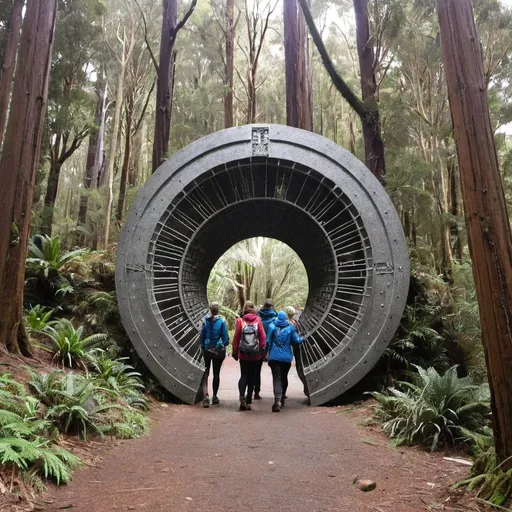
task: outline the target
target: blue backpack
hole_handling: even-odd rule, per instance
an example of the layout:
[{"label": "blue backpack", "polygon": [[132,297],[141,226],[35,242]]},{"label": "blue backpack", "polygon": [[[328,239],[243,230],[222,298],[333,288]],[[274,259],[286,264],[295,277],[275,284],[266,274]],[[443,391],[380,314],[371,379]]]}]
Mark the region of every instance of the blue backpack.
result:
[{"label": "blue backpack", "polygon": [[207,332],[208,336],[205,339],[204,345],[206,350],[210,350],[215,349],[217,344],[220,339],[220,329],[219,334],[217,338],[213,338],[214,325],[219,321],[223,322],[221,318],[217,318],[213,323],[209,318],[206,320],[207,328]]}]

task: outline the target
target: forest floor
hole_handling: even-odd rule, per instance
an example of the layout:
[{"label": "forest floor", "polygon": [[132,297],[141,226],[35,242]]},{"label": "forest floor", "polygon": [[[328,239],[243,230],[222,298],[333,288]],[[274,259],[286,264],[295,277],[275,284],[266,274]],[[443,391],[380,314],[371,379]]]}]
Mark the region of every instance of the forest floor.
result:
[{"label": "forest floor", "polygon": [[[287,405],[280,413],[271,413],[272,398],[270,369],[263,365],[263,400],[254,402],[252,411],[238,412],[236,385],[238,377],[238,364],[228,357],[222,370],[221,405],[205,409],[200,406],[157,404],[152,413],[152,430],[150,435],[136,440],[109,442],[100,447],[88,466],[78,470],[69,485],[48,492],[44,500],[48,511],[72,509],[81,512],[137,511],[160,512],[190,512],[263,511],[304,512],[351,511],[403,512],[427,510],[480,510],[469,496],[448,490],[451,484],[464,478],[468,473],[468,467],[443,459],[444,453],[433,454],[414,448],[395,448],[378,428],[361,425],[369,415],[368,405],[336,407],[308,407],[304,405],[300,381],[292,369]],[[363,492],[353,485],[354,477],[376,481],[376,490]]]}]

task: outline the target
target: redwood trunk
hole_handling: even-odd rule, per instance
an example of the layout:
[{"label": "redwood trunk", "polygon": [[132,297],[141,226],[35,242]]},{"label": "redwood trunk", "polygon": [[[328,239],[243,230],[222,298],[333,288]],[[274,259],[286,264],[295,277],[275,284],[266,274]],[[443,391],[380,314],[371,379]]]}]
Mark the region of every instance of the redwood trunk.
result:
[{"label": "redwood trunk", "polygon": [[22,9],[24,4],[24,0],[14,0],[12,7],[7,37],[5,45],[3,60],[0,72],[0,148],[2,145],[4,132],[7,119],[11,86],[15,68],[16,56],[22,19]]},{"label": "redwood trunk", "polygon": [[235,33],[234,18],[234,0],[226,0],[226,52],[225,75],[224,117],[224,127],[229,128],[234,125],[233,104],[233,81],[234,59],[234,37]]},{"label": "redwood trunk", "polygon": [[483,66],[482,52],[474,20],[471,0],[436,0],[440,26],[441,42],[461,178],[461,185],[475,285],[478,298],[484,348],[491,392],[492,415],[496,453],[505,470],[512,467],[512,326],[512,237],[491,122]]},{"label": "redwood trunk", "polygon": [[33,193],[39,156],[47,97],[57,4],[57,0],[28,0],[23,25],[17,68],[13,86],[12,105],[5,137],[5,142],[0,162],[0,342],[13,351],[26,351],[28,346],[28,338],[23,327],[23,295],[25,263],[29,233]]},{"label": "redwood trunk", "polygon": [[287,125],[311,131],[311,107],[310,102],[308,60],[307,41],[307,33],[303,15],[296,0],[284,0],[283,9],[284,31],[286,86]]},{"label": "redwood trunk", "polygon": [[365,161],[366,165],[378,179],[382,179],[385,172],[384,145],[381,137],[381,133],[379,115],[377,105],[377,87],[375,75],[374,60],[374,52],[371,40],[368,16],[368,0],[353,0],[355,14],[357,47],[359,59],[362,96],[363,103],[370,109],[366,121],[362,123],[364,143],[365,145]]}]

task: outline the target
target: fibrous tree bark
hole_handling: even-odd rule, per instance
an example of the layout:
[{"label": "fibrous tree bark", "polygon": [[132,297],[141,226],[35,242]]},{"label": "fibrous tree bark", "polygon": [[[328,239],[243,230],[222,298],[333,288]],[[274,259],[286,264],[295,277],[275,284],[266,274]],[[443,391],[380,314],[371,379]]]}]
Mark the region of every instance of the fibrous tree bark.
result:
[{"label": "fibrous tree bark", "polygon": [[308,130],[312,129],[311,122],[312,118],[311,111],[310,77],[309,72],[307,36],[306,28],[303,14],[296,0],[284,0],[283,7],[285,62],[287,125]]},{"label": "fibrous tree bark", "polygon": [[476,30],[471,0],[436,0],[440,29],[442,53],[445,67],[461,180],[461,187],[474,277],[479,306],[483,342],[491,392],[492,417],[496,452],[504,470],[512,468],[512,237],[494,137],[491,123],[480,41]]},{"label": "fibrous tree bark", "polygon": [[3,61],[0,70],[0,147],[2,146],[3,138],[8,112],[11,87],[14,73],[20,31],[22,20],[22,11],[25,0],[14,0],[12,5],[7,38],[3,54]]},{"label": "fibrous tree bark", "polygon": [[[324,66],[336,88],[351,107],[358,114],[363,126],[363,131],[366,129],[371,130],[372,136],[375,139],[374,144],[382,144],[382,155],[384,155],[384,148],[381,136],[380,123],[378,107],[376,102],[365,102],[358,98],[336,70],[323,42],[322,38],[314,22],[307,0],[298,0],[302,8],[310,33],[322,59]],[[378,179],[382,180],[385,168],[384,157],[382,157],[382,164],[378,167],[374,166],[370,169]]]},{"label": "fibrous tree bark", "polygon": [[28,339],[23,324],[23,297],[25,262],[30,224],[33,192],[39,155],[48,90],[49,74],[56,16],[57,0],[28,0],[25,13],[12,95],[12,107],[10,112],[0,164],[0,342],[13,351],[28,351]]},{"label": "fibrous tree bark", "polygon": [[193,0],[188,10],[178,23],[178,5],[177,0],[163,0],[163,15],[160,47],[159,62],[157,69],[157,83],[154,140],[153,141],[153,150],[152,167],[153,173],[169,155],[169,144],[172,109],[172,104],[175,58],[174,46],[178,32],[185,24],[194,11],[197,0]]},{"label": "fibrous tree bark", "polygon": [[353,0],[355,14],[356,28],[356,36],[360,70],[361,89],[363,102],[376,118],[371,122],[363,122],[362,124],[365,149],[365,162],[367,167],[371,170],[373,174],[381,179],[385,172],[384,145],[382,140],[380,128],[379,113],[377,105],[377,83],[375,73],[375,56],[370,31],[370,26],[368,16],[368,0]]}]

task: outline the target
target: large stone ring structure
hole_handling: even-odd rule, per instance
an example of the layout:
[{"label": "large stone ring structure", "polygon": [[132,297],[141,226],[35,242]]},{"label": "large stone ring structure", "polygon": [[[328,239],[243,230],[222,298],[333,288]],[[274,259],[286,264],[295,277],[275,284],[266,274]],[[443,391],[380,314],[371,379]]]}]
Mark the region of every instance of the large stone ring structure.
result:
[{"label": "large stone ring structure", "polygon": [[207,282],[213,266],[222,254],[240,240],[258,236],[274,238],[288,244],[301,258],[308,274],[309,296],[298,326],[299,333],[308,334],[300,352],[312,405],[324,403],[340,395],[359,381],[379,359],[396,330],[404,309],[409,282],[408,253],[400,221],[389,197],[369,170],[349,152],[319,135],[280,125],[246,125],[212,134],[193,143],[173,156],[156,171],[136,197],[121,234],[117,256],[116,279],[121,318],[136,350],[160,383],[188,404],[196,401],[204,369],[199,342],[201,320],[207,311]]}]

